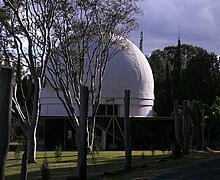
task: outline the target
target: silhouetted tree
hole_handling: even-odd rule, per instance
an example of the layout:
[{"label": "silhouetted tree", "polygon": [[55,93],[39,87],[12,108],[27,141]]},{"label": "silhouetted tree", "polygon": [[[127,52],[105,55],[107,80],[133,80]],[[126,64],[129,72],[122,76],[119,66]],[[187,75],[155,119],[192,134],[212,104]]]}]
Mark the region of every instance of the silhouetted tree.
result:
[{"label": "silhouetted tree", "polygon": [[[176,97],[175,92],[178,92],[178,98],[181,103],[183,99],[192,100],[202,100],[206,104],[211,105],[216,97],[220,92],[220,69],[219,71],[220,63],[218,57],[213,53],[208,53],[205,49],[198,47],[190,45],[183,44],[181,47],[181,53],[178,55],[179,52],[178,47],[174,46],[165,47],[164,50],[155,50],[149,58],[149,62],[151,66],[154,75],[155,87],[155,111],[160,115],[170,115],[172,111],[172,106],[169,106],[171,100]],[[181,65],[176,64],[176,60],[177,56],[181,59]],[[178,90],[175,88],[178,87]]]}]

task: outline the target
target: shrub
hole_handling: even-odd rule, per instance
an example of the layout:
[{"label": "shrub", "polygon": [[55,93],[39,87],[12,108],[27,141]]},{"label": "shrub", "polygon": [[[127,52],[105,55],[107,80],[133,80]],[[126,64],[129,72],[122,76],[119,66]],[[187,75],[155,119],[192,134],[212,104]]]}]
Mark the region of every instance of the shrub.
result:
[{"label": "shrub", "polygon": [[21,146],[19,146],[15,149],[14,153],[14,157],[16,161],[17,164],[18,162],[21,158]]},{"label": "shrub", "polygon": [[44,160],[41,166],[41,174],[42,180],[46,180],[50,179],[49,168],[48,162],[47,159],[46,154],[45,152],[44,159]]},{"label": "shrub", "polygon": [[62,146],[60,143],[59,145],[55,147],[55,155],[54,153],[55,157],[55,158],[57,162],[61,160],[62,156]]}]

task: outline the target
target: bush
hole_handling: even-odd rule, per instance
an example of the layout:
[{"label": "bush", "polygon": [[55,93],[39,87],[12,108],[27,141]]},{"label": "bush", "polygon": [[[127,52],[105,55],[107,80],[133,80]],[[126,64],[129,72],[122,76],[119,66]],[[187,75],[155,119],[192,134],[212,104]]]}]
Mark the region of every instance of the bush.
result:
[{"label": "bush", "polygon": [[22,147],[20,146],[19,146],[15,149],[14,153],[14,157],[17,163],[18,163],[18,162],[21,158],[21,151]]},{"label": "bush", "polygon": [[55,157],[55,158],[57,162],[61,160],[62,156],[62,146],[60,143],[59,145],[55,147],[55,155],[54,153]]},{"label": "bush", "polygon": [[49,168],[48,162],[46,157],[46,153],[45,152],[44,159],[44,160],[41,166],[41,176],[43,180],[46,180],[50,179]]}]

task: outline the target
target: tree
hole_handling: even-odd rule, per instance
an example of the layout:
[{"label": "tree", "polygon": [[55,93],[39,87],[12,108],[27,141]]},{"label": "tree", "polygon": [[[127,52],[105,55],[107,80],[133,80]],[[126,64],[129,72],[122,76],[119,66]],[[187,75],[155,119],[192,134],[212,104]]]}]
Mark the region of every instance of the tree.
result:
[{"label": "tree", "polygon": [[155,85],[154,87],[155,97],[155,104],[154,109],[157,113],[159,115],[170,115],[173,109],[171,95],[171,89],[173,65],[174,57],[170,56],[164,49],[164,51],[158,50],[154,50],[156,51],[153,51],[149,59],[149,62],[151,66],[153,72]]},{"label": "tree", "polygon": [[13,69],[10,67],[0,67],[1,68],[0,75],[0,90],[1,88],[0,95],[0,179],[4,179],[5,169],[6,165],[7,155],[9,147],[10,131],[11,112],[12,96],[12,91],[13,73]]},{"label": "tree", "polygon": [[90,94],[89,97],[92,117],[88,128],[89,132],[88,146],[92,151],[93,147],[95,124],[95,118],[98,107],[101,94],[102,82],[103,76],[104,76],[107,64],[117,52],[126,48],[125,46],[126,42],[125,38],[128,33],[136,27],[134,15],[140,12],[140,11],[133,0],[117,1],[110,0],[82,1],[78,1],[65,0],[59,7],[59,11],[54,28],[55,33],[53,39],[54,41],[53,54],[48,65],[48,74],[47,79],[49,83],[57,93],[57,95],[62,102],[76,131],[79,125],[79,120],[76,112],[79,111],[80,103],[80,87],[84,85],[88,86]]},{"label": "tree", "polygon": [[[177,93],[180,102],[185,99],[190,100],[202,100],[206,104],[211,105],[219,92],[220,82],[220,69],[219,71],[220,64],[219,60],[215,54],[207,52],[204,48],[184,44],[180,47],[176,46],[169,46],[164,48],[164,50],[157,50],[153,52],[149,59],[150,64],[154,75],[155,85],[155,108],[156,112],[160,115],[170,115],[172,111],[172,106],[169,106],[171,100],[175,98]],[[180,64],[175,64],[178,56],[181,60]],[[181,52],[177,50],[181,48]],[[178,83],[178,88],[176,88]]]},{"label": "tree", "polygon": [[183,79],[182,90],[183,98],[193,100],[191,99],[199,100],[203,100],[204,104],[212,105],[219,91],[220,77],[220,63],[217,57],[218,56],[213,53],[209,53],[205,50],[201,50],[193,57],[189,58],[188,60],[186,69],[183,72]]},{"label": "tree", "polygon": [[220,126],[220,97],[217,96],[215,99],[214,103],[210,106],[210,112],[207,117],[206,122],[207,125],[206,130],[206,140],[207,140],[209,144],[207,145],[212,146],[209,148],[215,148],[215,143],[219,143],[220,141],[220,130],[219,132]]},{"label": "tree", "polygon": [[9,66],[13,65],[11,64],[14,60],[14,56],[12,52],[13,52],[14,49],[13,44],[13,38],[7,30],[4,25],[4,24],[8,22],[10,18],[9,18],[5,12],[5,10],[0,8],[0,33],[1,31],[0,38],[0,64],[3,65]]},{"label": "tree", "polygon": [[[7,31],[13,38],[13,43],[16,48],[17,70],[17,83],[15,88],[15,92],[13,100],[17,111],[20,116],[21,124],[26,135],[27,139],[28,156],[29,162],[35,162],[36,150],[36,130],[38,122],[39,116],[39,98],[41,93],[42,85],[44,81],[45,75],[45,71],[48,60],[51,53],[51,36],[52,28],[54,21],[54,14],[58,1],[54,0],[49,0],[45,1],[41,0],[38,1],[28,0],[15,1],[11,0],[3,0],[4,4],[1,8],[10,18],[8,21],[4,21],[1,17],[1,22],[4,26]],[[20,65],[22,61],[27,66],[33,82],[33,93],[32,98],[33,100],[30,107],[27,104],[27,98],[24,91],[20,75]],[[18,99],[17,94],[19,90],[22,98]]]},{"label": "tree", "polygon": [[143,31],[141,31],[140,34],[140,39],[139,48],[143,53],[143,39],[144,41],[143,36]]},{"label": "tree", "polygon": [[178,44],[176,50],[174,58],[175,56],[175,58],[173,70],[173,96],[174,98],[179,100],[180,98],[180,90],[181,76],[182,72],[181,74],[182,67],[181,69],[182,64],[181,55],[181,42],[179,38],[178,40]]}]

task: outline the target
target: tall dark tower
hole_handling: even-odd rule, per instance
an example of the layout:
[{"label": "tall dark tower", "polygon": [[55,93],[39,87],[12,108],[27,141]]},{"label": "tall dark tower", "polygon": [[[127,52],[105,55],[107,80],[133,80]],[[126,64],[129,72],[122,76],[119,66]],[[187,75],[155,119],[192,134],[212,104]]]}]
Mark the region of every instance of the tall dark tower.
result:
[{"label": "tall dark tower", "polygon": [[179,99],[180,88],[181,74],[181,47],[180,32],[180,26],[178,26],[178,44],[176,50],[175,56],[174,71],[174,78],[173,76],[174,82],[174,99]]},{"label": "tall dark tower", "polygon": [[171,92],[171,86],[170,71],[169,65],[169,61],[167,58],[166,63],[166,71],[165,78],[166,82],[165,86],[166,84],[165,88],[166,96],[166,100],[167,106],[163,108],[167,109],[166,110],[168,114],[166,115],[170,115],[170,113],[171,113],[173,109],[172,105]]},{"label": "tall dark tower", "polygon": [[141,31],[140,36],[140,41],[139,48],[143,53],[143,31]]}]

